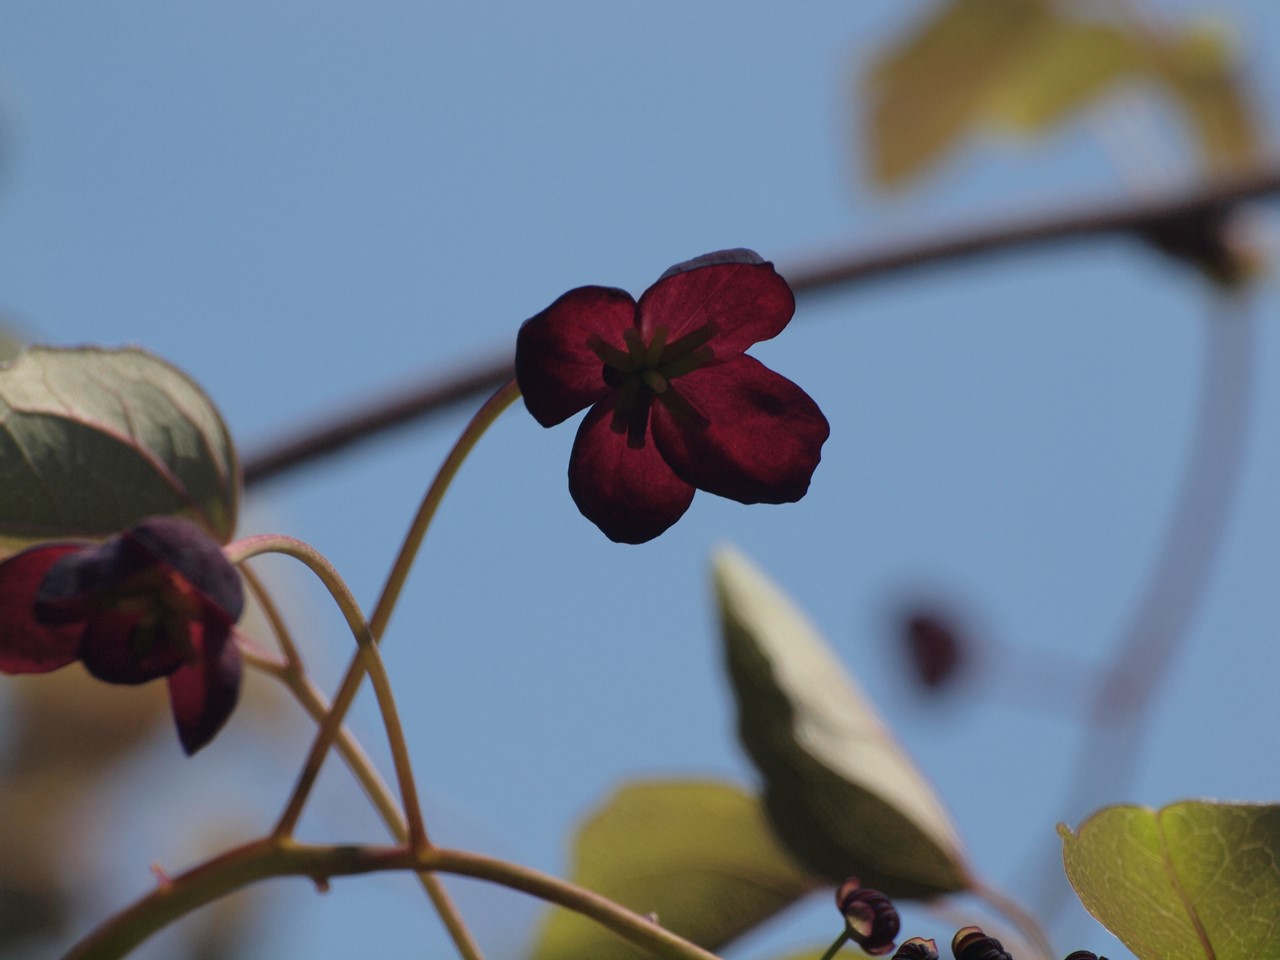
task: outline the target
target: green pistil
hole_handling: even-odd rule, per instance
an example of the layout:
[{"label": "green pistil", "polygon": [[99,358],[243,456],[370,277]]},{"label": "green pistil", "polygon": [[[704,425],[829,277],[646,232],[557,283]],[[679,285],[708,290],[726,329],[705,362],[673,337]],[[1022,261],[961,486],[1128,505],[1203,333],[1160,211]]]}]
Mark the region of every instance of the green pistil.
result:
[{"label": "green pistil", "polygon": [[646,369],[640,372],[640,377],[643,382],[654,394],[661,395],[667,390],[669,384],[667,378],[657,371],[652,369]]},{"label": "green pistil", "polygon": [[596,334],[591,334],[587,341],[588,347],[607,366],[624,373],[633,372],[637,367],[633,360],[632,355],[609,344]]}]

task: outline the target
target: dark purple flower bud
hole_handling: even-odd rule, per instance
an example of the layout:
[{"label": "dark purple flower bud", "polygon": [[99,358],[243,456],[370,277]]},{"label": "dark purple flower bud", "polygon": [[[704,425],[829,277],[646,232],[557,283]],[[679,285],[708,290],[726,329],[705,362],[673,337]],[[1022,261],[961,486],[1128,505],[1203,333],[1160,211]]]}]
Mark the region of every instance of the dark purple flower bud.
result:
[{"label": "dark purple flower bud", "polygon": [[903,625],[903,639],[907,655],[916,677],[925,687],[933,689],[940,688],[952,681],[965,664],[969,652],[961,634],[949,617],[927,609],[913,612],[907,616]]},{"label": "dark purple flower bud", "polygon": [[902,942],[891,960],[938,960],[939,956],[936,943],[933,939],[929,939],[918,937],[914,937]]},{"label": "dark purple flower bud", "polygon": [[1107,957],[1102,957],[1090,951],[1084,950],[1076,950],[1066,956],[1065,960],[1107,960]]},{"label": "dark purple flower bud", "polygon": [[888,953],[894,949],[894,941],[900,929],[899,915],[889,898],[878,890],[862,887],[856,877],[849,877],[836,892],[836,903],[845,919],[850,939],[857,943],[865,952],[874,956]]},{"label": "dark purple flower bud", "polygon": [[173,713],[183,749],[190,755],[208,743],[225,722],[237,701],[243,665],[231,632],[243,609],[243,590],[239,575],[207,533],[194,523],[174,517],[154,517],[99,544],[57,543],[34,546],[0,563],[0,671],[12,674],[47,672],[79,660],[93,676],[114,684],[138,684],[167,676]]},{"label": "dark purple flower bud", "polygon": [[952,942],[952,950],[955,960],[1012,960],[1011,956],[1004,949],[999,940],[985,935],[978,926],[967,926],[957,931]]}]

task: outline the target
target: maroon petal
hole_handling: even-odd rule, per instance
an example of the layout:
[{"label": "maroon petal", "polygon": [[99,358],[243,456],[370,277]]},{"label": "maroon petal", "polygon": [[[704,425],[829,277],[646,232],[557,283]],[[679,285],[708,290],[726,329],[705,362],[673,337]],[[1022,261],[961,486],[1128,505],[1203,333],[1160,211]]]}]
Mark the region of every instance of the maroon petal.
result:
[{"label": "maroon petal", "polygon": [[658,324],[667,327],[666,343],[672,343],[709,323],[714,325],[717,334],[709,343],[717,360],[728,359],[743,352],[754,343],[774,337],[786,327],[794,312],[794,296],[783,278],[776,273],[772,265],[749,250],[733,250],[705,256],[673,267],[641,296],[637,310],[637,321],[647,342]]},{"label": "maroon petal", "polygon": [[171,641],[155,627],[145,637],[141,634],[138,615],[105,608],[93,613],[81,638],[79,655],[89,673],[105,682],[130,685],[143,683],[173,673],[190,656],[189,648]]},{"label": "maroon petal", "polygon": [[830,429],[826,419],[812,399],[798,386],[746,355],[726,363],[703,368],[673,381],[670,387],[711,423],[708,427],[688,423],[687,418],[674,415],[664,404],[655,402],[651,424],[656,444],[675,473],[698,488],[744,503],[777,503],[798,501],[806,492]]},{"label": "maroon petal", "polygon": [[99,544],[86,546],[65,555],[51,568],[41,584],[35,598],[37,615],[42,623],[52,624],[87,620],[92,599],[155,566],[156,560],[150,553],[121,533]]},{"label": "maroon petal", "polygon": [[0,672],[15,674],[49,672],[73,662],[78,656],[79,639],[84,627],[83,623],[45,624],[35,619],[35,597],[50,568],[63,557],[84,549],[84,544],[49,544],[31,548],[15,555],[0,563]]},{"label": "maroon petal", "polygon": [[183,518],[162,516],[144,520],[122,536],[141,547],[156,560],[178,573],[208,601],[222,611],[232,624],[238,620],[243,610],[244,601],[243,586],[238,571],[226,558],[219,544],[200,526]]},{"label": "maroon petal", "polygon": [[185,665],[171,674],[168,681],[172,711],[182,747],[189,756],[207,744],[222,727],[233,711],[238,700],[242,671],[242,659],[231,634],[230,626],[220,622],[209,622],[200,643],[201,655],[195,662]]},{"label": "maroon petal", "polygon": [[644,447],[629,447],[627,433],[616,433],[611,428],[612,404],[605,402],[592,407],[578,429],[569,464],[569,485],[571,494],[581,512],[615,542],[641,543],[655,538],[677,521],[687,509],[694,495],[694,488],[676,476],[657,451],[651,434],[646,430]]},{"label": "maroon petal", "polygon": [[629,293],[615,288],[588,286],[574,289],[561,296],[548,308],[523,324],[518,332],[515,365],[516,377],[528,410],[540,424],[547,427],[555,425],[606,396],[610,388],[604,383],[602,359],[589,346],[594,337],[625,353],[623,331],[632,325],[635,317],[635,302]]}]

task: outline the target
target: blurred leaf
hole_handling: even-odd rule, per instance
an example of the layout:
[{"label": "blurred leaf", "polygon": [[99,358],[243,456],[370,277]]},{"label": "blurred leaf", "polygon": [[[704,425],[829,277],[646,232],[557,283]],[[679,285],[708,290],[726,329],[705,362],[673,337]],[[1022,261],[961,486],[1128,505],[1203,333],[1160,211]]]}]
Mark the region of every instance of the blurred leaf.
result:
[{"label": "blurred leaf", "polygon": [[22,349],[23,343],[18,334],[4,326],[0,326],[0,362],[9,361],[16,357]]},{"label": "blurred leaf", "polygon": [[43,539],[106,536],[154,514],[183,514],[201,523],[225,543],[235,526],[239,487],[239,466],[228,432],[216,409],[198,386],[176,368],[136,348],[109,350],[97,348],[59,349],[30,348],[0,369],[0,553]]},{"label": "blurred leaf", "polygon": [[[663,926],[713,951],[745,933],[821,884],[796,866],[771,833],[758,799],[737,786],[712,781],[635,782],[621,788],[582,826],[574,845],[573,880],[643,914],[654,914]],[[597,924],[569,911],[554,909],[531,956],[536,960],[605,960],[647,956]]]},{"label": "blurred leaf", "polygon": [[1060,17],[1045,21],[1016,56],[1011,57],[1000,83],[994,87],[985,105],[987,115],[998,123],[1028,134],[1039,134],[1138,72],[1145,63],[1141,42],[1116,24],[1078,21]]},{"label": "blurred leaf", "polygon": [[901,44],[872,66],[865,81],[871,178],[879,187],[899,187],[938,161],[979,119],[993,89],[1026,40],[1034,37],[1052,15],[1043,0],[951,0]]},{"label": "blurred leaf", "polygon": [[1262,152],[1257,120],[1241,78],[1236,50],[1224,30],[1214,24],[1195,25],[1172,43],[1163,44],[1151,59],[1155,79],[1164,85],[1184,113],[1211,170],[1223,172],[1246,168],[1259,159]]},{"label": "blurred leaf", "polygon": [[739,736],[764,778],[766,807],[776,832],[800,861],[834,884],[851,874],[892,897],[927,897],[968,888],[968,880],[959,838],[943,805],[895,741],[869,701],[842,668],[814,627],[766,577],[738,553],[722,549],[714,559],[714,574],[720,605],[729,673],[739,712]]},{"label": "blurred leaf", "polygon": [[1106,807],[1085,821],[1076,834],[1060,824],[1066,874],[1086,908],[1141,960],[1279,960],[1280,951],[1280,806],[1188,801],[1155,810],[1131,806]]}]

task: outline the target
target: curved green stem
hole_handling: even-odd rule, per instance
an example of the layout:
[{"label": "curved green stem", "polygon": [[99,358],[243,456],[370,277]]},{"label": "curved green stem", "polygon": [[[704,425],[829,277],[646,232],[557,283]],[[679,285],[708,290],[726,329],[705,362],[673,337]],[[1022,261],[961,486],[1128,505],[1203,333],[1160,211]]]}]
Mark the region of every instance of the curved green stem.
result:
[{"label": "curved green stem", "polygon": [[846,930],[833,942],[819,960],[831,960],[851,938],[849,932]]},{"label": "curved green stem", "polygon": [[287,837],[269,836],[235,848],[168,881],[115,916],[72,947],[63,960],[116,960],[128,954],[155,932],[196,909],[242,887],[271,877],[305,876],[323,888],[332,877],[396,870],[436,871],[490,881],[581,913],[652,955],[667,960],[717,960],[715,955],[668,931],[655,922],[594,893],[532,869],[467,852],[435,848],[337,846],[300,844]]},{"label": "curved green stem", "polygon": [[[521,395],[516,382],[512,380],[493,394],[471,420],[447,456],[424,497],[386,582],[368,625],[375,644],[381,639],[427,530],[455,475],[484,432]],[[333,744],[363,678],[364,665],[359,654],[351,660],[329,712],[315,738],[295,788],[290,808],[300,811],[313,787],[326,754]]]},{"label": "curved green stem", "polygon": [[[316,574],[339,606],[358,644],[357,661],[369,673],[388,738],[408,826],[410,844],[415,848],[425,847],[427,839],[406,742],[388,676],[367,623],[348,587],[326,558],[309,545],[290,537],[278,535],[260,535],[229,545],[225,551],[229,560],[237,564],[252,557],[266,553],[278,553],[298,559]],[[275,836],[286,837],[291,835],[301,814],[306,796],[295,789],[275,829]]]},{"label": "curved green stem", "polygon": [[[300,652],[275,602],[256,573],[245,563],[240,568],[285,658],[285,663],[263,659],[248,651],[242,651],[247,663],[280,681],[319,726],[329,711],[329,704],[307,675]],[[406,843],[408,838],[407,824],[389,789],[372,762],[344,725],[339,731],[335,747],[397,843]],[[484,960],[483,954],[444,885],[436,875],[419,871],[419,881],[463,960]]]}]

